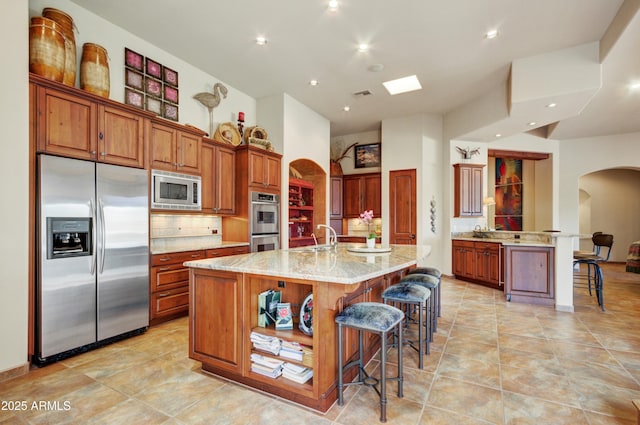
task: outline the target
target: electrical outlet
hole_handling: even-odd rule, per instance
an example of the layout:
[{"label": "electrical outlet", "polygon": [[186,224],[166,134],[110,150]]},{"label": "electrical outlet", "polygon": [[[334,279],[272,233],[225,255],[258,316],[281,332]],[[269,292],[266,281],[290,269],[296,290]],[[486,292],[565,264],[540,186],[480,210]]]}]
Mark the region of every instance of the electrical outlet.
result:
[{"label": "electrical outlet", "polygon": [[212,229],[212,234],[218,234],[218,229]]},{"label": "electrical outlet", "polygon": [[286,286],[286,285],[285,281],[279,280],[278,283],[278,288],[285,288]]}]

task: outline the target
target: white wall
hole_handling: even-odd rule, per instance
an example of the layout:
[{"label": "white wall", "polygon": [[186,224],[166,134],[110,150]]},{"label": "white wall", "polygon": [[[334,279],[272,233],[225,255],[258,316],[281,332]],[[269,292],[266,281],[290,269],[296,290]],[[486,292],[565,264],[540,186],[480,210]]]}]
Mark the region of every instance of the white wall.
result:
[{"label": "white wall", "polygon": [[[270,140],[278,152],[283,153],[281,164],[283,178],[282,182],[281,199],[288,200],[288,188],[289,164],[295,160],[306,159],[315,162],[327,175],[325,191],[326,199],[325,223],[329,223],[329,188],[330,124],[328,120],[290,96],[285,94],[258,99],[257,108],[261,126],[268,132]],[[287,230],[289,213],[287,201],[282,201],[281,206],[281,248],[288,248]]]},{"label": "white wall", "polygon": [[638,140],[640,139],[640,133],[625,134],[568,140],[559,143],[560,159],[558,167],[559,176],[558,181],[562,183],[559,187],[558,207],[559,221],[559,228],[564,231],[577,233],[579,229],[579,180],[581,176],[599,170],[618,168],[627,168],[636,169],[640,168],[640,160]]},{"label": "white wall", "polygon": [[[590,234],[596,231],[600,231],[614,235],[614,243],[610,260],[625,262],[629,246],[633,242],[640,239],[640,221],[637,216],[640,209],[640,170],[618,169],[610,169],[584,175],[579,180],[580,192],[588,196],[588,207],[581,209],[580,222],[581,231]],[[591,241],[585,241],[584,249],[592,249]],[[581,201],[581,207],[586,203]]]},{"label": "white wall", "polygon": [[[360,145],[373,144],[381,142],[381,135],[380,131],[369,131],[340,136],[338,136],[331,138],[331,147],[332,157],[338,156],[348,147],[356,142]],[[381,167],[355,168],[354,148],[351,148],[347,153],[347,157],[340,162],[342,168],[343,174],[347,175],[351,174],[372,173],[381,171]]]},{"label": "white wall", "polygon": [[3,202],[0,211],[0,222],[4,223],[3,230],[3,240],[12,242],[0,244],[0,256],[1,260],[0,275],[0,338],[2,345],[0,352],[0,372],[23,366],[27,363],[28,295],[28,218],[29,214],[28,161],[29,146],[28,117],[28,53],[29,49],[28,34],[28,7],[22,2],[6,2],[3,6],[3,23],[0,27],[0,38],[5,41],[0,50],[3,57],[0,104],[0,121],[2,128],[2,138],[0,138],[0,178],[6,182],[3,186]]},{"label": "white wall", "polygon": [[[389,171],[396,170],[416,169],[417,211],[417,244],[427,244],[437,248],[442,245],[444,239],[450,239],[448,231],[444,228],[443,224],[449,213],[445,205],[442,181],[443,165],[442,130],[443,124],[441,116],[419,114],[402,118],[382,120],[382,217],[389,217]],[[432,249],[431,253],[425,264],[441,268],[443,263],[443,251],[439,249]],[[436,204],[436,233],[431,232],[430,213],[430,202],[433,198]],[[389,225],[388,220],[383,220],[382,235],[382,243],[388,243]]]}]

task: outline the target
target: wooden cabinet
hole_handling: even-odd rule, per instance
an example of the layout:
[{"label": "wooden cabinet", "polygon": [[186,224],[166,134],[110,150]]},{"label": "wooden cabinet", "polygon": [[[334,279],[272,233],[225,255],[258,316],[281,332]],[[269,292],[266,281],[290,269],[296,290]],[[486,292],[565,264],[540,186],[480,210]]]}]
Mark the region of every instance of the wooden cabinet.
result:
[{"label": "wooden cabinet", "polygon": [[508,301],[548,305],[554,305],[554,247],[546,247],[507,245],[505,249],[505,293]]},{"label": "wooden cabinet", "polygon": [[202,212],[224,215],[231,215],[235,214],[235,151],[232,147],[215,142],[207,140],[202,142],[202,153],[201,157],[202,167],[201,175],[202,179]]},{"label": "wooden cabinet", "polygon": [[248,164],[247,162],[248,182],[250,187],[260,190],[268,189],[274,191],[280,189],[281,183],[281,161],[279,156],[274,156],[265,151],[250,150],[248,153]]},{"label": "wooden cabinet", "polygon": [[330,219],[341,219],[343,216],[343,177],[330,176]]},{"label": "wooden cabinet", "polygon": [[364,174],[343,176],[343,218],[358,218],[364,210],[374,210],[374,217],[380,217],[381,211],[381,173],[372,173],[370,174]]},{"label": "wooden cabinet", "polygon": [[220,371],[241,374],[243,370],[243,351],[244,341],[242,329],[243,302],[241,298],[242,290],[242,275],[233,273],[219,273],[212,271],[199,273],[200,269],[191,269],[190,286],[191,291],[190,338],[190,357],[203,363],[203,369],[207,365],[215,367]]},{"label": "wooden cabinet", "polygon": [[189,304],[189,269],[182,265],[186,261],[206,258],[204,250],[191,251],[152,255],[151,263],[150,296],[150,325],[154,325],[174,318],[188,314]]},{"label": "wooden cabinet", "polygon": [[288,204],[289,202],[289,247],[297,247],[309,245],[313,245],[315,242],[312,235],[315,231],[313,216],[314,212],[314,187],[312,182],[294,178],[290,178],[289,183]]},{"label": "wooden cabinet", "polygon": [[476,278],[491,285],[497,286],[501,285],[501,245],[497,243],[491,243],[475,242],[475,252]]},{"label": "wooden cabinet", "polygon": [[454,240],[452,243],[452,255],[453,257],[452,262],[453,272],[457,279],[475,279],[475,262],[476,260],[474,242],[470,241],[462,241]]},{"label": "wooden cabinet", "polygon": [[[140,168],[145,168],[145,127],[146,117],[143,113],[125,105],[104,99],[73,88],[58,88],[37,79],[38,86],[35,98],[37,105],[37,151],[68,157]],[[35,82],[37,77],[31,77]]]},{"label": "wooden cabinet", "polygon": [[502,256],[500,243],[467,241],[463,240],[452,240],[452,258],[453,272],[457,279],[472,281],[499,289],[502,285]]},{"label": "wooden cabinet", "polygon": [[151,120],[149,132],[150,143],[149,149],[150,165],[152,169],[156,169],[194,174],[200,174],[201,170],[201,157],[202,133],[193,131],[193,133],[186,130],[184,126],[177,124],[168,123]]},{"label": "wooden cabinet", "polygon": [[152,255],[151,263],[150,294],[150,326],[188,314],[189,306],[189,269],[183,266],[183,262],[194,260],[240,254],[249,253],[248,246],[241,246],[189,251]]},{"label": "wooden cabinet", "polygon": [[227,247],[223,248],[207,249],[205,256],[207,258],[214,258],[235,255],[250,253],[250,249],[248,245],[241,245],[243,246]]},{"label": "wooden cabinet", "polygon": [[483,216],[483,164],[454,164],[454,217],[462,217]]}]

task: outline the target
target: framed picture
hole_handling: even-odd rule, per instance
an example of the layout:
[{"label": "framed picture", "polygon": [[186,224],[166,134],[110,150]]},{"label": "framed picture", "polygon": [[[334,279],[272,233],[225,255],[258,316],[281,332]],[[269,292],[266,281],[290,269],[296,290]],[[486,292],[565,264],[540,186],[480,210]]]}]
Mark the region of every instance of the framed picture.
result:
[{"label": "framed picture", "polygon": [[175,87],[178,87],[178,73],[175,71],[165,66],[164,68],[163,66],[163,81],[167,84],[171,85]]},{"label": "framed picture", "polygon": [[148,95],[154,96],[158,98],[162,98],[162,83],[158,80],[151,78],[147,77],[145,80],[145,93]]},{"label": "framed picture", "polygon": [[144,94],[129,88],[125,88],[125,103],[139,108],[143,109],[144,105]]},{"label": "framed picture", "polygon": [[354,153],[355,168],[380,167],[381,163],[381,143],[376,144],[358,145],[357,144],[354,148],[355,155]]},{"label": "framed picture", "polygon": [[151,59],[147,58],[146,59],[146,74],[153,77],[158,79],[162,79],[162,65],[159,63]]},{"label": "framed picture", "polygon": [[178,107],[175,105],[168,103],[164,102],[163,105],[163,117],[174,121],[178,121]]},{"label": "framed picture", "polygon": [[143,91],[144,89],[144,76],[140,73],[130,69],[125,69],[125,85],[132,88]]},{"label": "framed picture", "polygon": [[179,103],[178,100],[178,89],[175,88],[165,84],[164,89],[164,100],[167,101],[177,104]]},{"label": "framed picture", "polygon": [[125,66],[136,70],[142,72],[144,71],[144,57],[141,55],[125,47]]},{"label": "framed picture", "polygon": [[162,101],[159,99],[151,97],[146,97],[146,110],[147,110],[154,113],[158,115],[162,115]]}]

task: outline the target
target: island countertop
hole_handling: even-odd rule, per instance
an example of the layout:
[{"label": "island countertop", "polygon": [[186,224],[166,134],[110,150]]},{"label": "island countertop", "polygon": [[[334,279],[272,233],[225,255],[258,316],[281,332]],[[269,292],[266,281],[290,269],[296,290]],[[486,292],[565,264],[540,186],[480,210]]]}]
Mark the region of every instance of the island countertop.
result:
[{"label": "island countertop", "polygon": [[336,251],[328,249],[315,252],[308,247],[269,251],[202,260],[190,261],[183,263],[187,267],[256,274],[278,277],[346,284],[353,284],[412,266],[425,259],[431,253],[431,247],[426,245],[390,245],[391,251],[386,253],[369,253],[351,252],[348,248],[357,247],[362,247],[362,244],[355,244],[339,243]]}]

